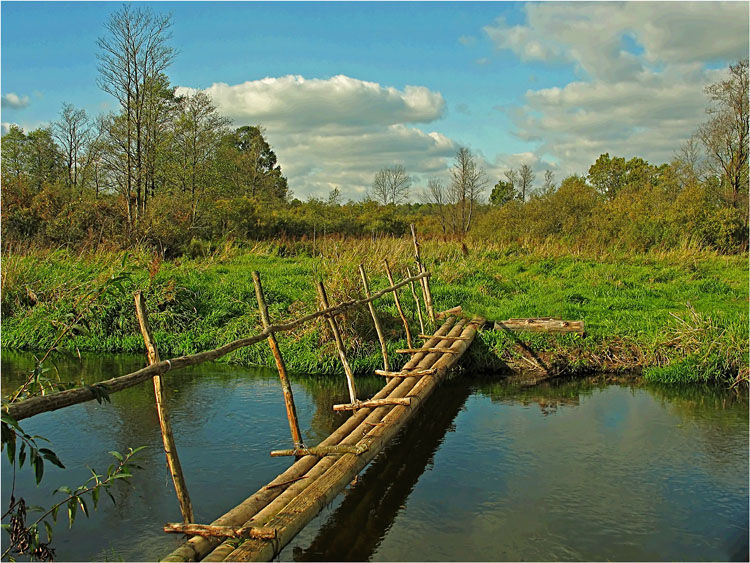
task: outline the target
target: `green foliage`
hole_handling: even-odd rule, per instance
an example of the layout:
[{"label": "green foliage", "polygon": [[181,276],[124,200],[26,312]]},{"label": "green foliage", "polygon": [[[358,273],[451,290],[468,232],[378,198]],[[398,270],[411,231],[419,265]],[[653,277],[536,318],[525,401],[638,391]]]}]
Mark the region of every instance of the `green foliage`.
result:
[{"label": "green foliage", "polygon": [[518,197],[518,195],[512,183],[501,180],[496,183],[491,192],[489,200],[492,205],[501,206],[509,202]]}]

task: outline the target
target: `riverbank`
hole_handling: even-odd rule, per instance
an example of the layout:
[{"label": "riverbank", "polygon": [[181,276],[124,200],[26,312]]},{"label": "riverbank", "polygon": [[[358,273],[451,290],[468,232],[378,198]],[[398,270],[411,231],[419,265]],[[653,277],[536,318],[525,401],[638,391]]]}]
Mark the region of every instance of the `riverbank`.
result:
[{"label": "riverbank", "polygon": [[[554,248],[493,247],[467,248],[456,242],[425,241],[422,246],[428,269],[434,272],[432,287],[436,310],[462,305],[464,312],[495,320],[517,317],[549,316],[586,322],[586,337],[485,331],[467,356],[466,366],[499,371],[533,367],[555,374],[610,370],[641,370],[646,379],[667,382],[714,382],[726,385],[748,376],[748,295],[747,256],[726,256],[700,251],[642,254],[569,255]],[[312,312],[317,307],[313,279],[324,278],[332,304],[362,294],[357,264],[365,264],[373,292],[387,286],[381,258],[387,257],[398,280],[405,276],[405,266],[413,266],[411,242],[405,239],[349,240],[330,239],[289,243],[260,243],[248,249],[227,245],[204,256],[164,262],[145,252],[77,255],[62,251],[3,256],[2,276],[2,349],[47,350],[65,327],[75,322],[73,330],[57,345],[60,349],[99,352],[142,352],[143,344],[135,318],[131,294],[138,288],[145,293],[156,340],[163,358],[206,350],[261,331],[250,271],[260,271],[272,320],[279,321]],[[311,323],[278,339],[289,369],[300,373],[337,373],[341,370],[330,335],[322,323]],[[381,366],[380,350],[367,309],[345,315],[341,320],[354,370],[361,374]],[[405,346],[402,326],[392,299],[387,297],[376,303],[394,362],[405,362],[394,350]],[[232,353],[226,360],[240,364],[274,365],[267,346],[255,346]],[[409,290],[401,292],[414,333],[419,330]]]}]

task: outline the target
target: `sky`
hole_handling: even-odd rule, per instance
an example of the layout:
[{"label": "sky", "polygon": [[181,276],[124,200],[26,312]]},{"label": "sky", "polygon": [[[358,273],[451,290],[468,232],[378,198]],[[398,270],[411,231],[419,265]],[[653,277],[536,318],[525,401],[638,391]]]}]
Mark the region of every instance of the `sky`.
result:
[{"label": "sky", "polygon": [[[584,174],[600,154],[643,158],[655,164],[669,162],[706,116],[705,86],[722,79],[729,64],[748,56],[749,2],[540,2],[138,2],[158,14],[172,13],[171,46],[179,52],[166,73],[180,92],[204,90],[234,126],[262,125],[295,197],[325,197],[336,187],[345,199],[361,200],[379,168],[401,164],[413,178],[413,200],[431,176],[447,180],[458,147],[469,147],[487,173],[491,186],[510,168],[530,164],[540,185],[546,169],[552,170],[557,181],[573,173]],[[116,110],[114,99],[97,87],[97,38],[105,35],[104,23],[122,4],[115,2],[1,2],[0,7],[0,82],[3,132],[13,123],[29,130],[55,122],[65,101],[93,115]]]}]

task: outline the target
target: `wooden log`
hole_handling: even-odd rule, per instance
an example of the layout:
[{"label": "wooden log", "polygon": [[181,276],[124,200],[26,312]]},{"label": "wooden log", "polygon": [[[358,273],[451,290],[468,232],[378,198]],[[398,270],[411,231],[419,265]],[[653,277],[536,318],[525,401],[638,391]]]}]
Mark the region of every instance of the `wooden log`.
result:
[{"label": "wooden log", "polygon": [[584,321],[570,321],[548,318],[525,318],[523,319],[510,319],[502,321],[496,321],[493,325],[495,330],[527,331],[534,332],[565,333],[574,332],[581,334],[585,333]]},{"label": "wooden log", "polygon": [[[152,378],[154,389],[156,407],[167,464],[174,486],[184,523],[194,523],[194,516],[191,501],[179,459],[170,421],[167,412],[165,391],[162,383],[161,376],[157,374]],[[145,298],[141,292],[137,291],[134,295],[136,314],[147,351],[149,363],[153,365],[160,363],[158,350],[152,337],[148,320]]]},{"label": "wooden log", "polygon": [[[276,513],[310,485],[312,481],[324,473],[335,461],[334,457],[305,456],[298,460],[283,473],[266,486],[250,496],[237,506],[215,520],[212,524],[239,526],[246,523],[261,521]],[[368,432],[373,425],[380,425],[383,414],[388,408],[383,407],[375,409],[362,409],[355,412],[337,429],[319,445],[355,444]],[[219,540],[215,538],[194,537],[182,544],[166,557],[162,561],[179,562],[200,560],[209,561],[213,560],[220,561],[235,549],[233,545],[225,543],[218,547]],[[417,383],[415,378],[407,379],[392,379],[372,398],[384,398],[388,396],[403,396]],[[435,335],[445,335],[454,324],[456,318],[448,318],[438,330]],[[409,359],[404,368],[412,369],[421,365],[418,358],[425,355],[416,355]],[[286,485],[289,480],[301,478],[305,478],[281,490],[281,484]],[[436,339],[426,344],[433,345],[439,343]],[[423,363],[429,359],[425,356]]]},{"label": "wooden log", "polygon": [[462,312],[462,308],[460,305],[437,313],[436,316],[437,319],[441,319],[451,315],[460,315]]},{"label": "wooden log", "polygon": [[[386,342],[382,328],[372,302],[369,302],[368,306],[380,344],[384,363],[384,370],[390,370],[390,365],[389,363]],[[366,297],[370,297],[369,285],[366,273],[362,264],[360,264],[359,269],[365,294]]]},{"label": "wooden log", "polygon": [[[276,364],[281,384],[289,426],[293,442],[296,447],[302,447],[302,438],[297,417],[295,405],[291,385],[288,378],[285,365],[282,357],[274,334],[270,334],[267,340]],[[253,271],[251,275],[254,283],[256,296],[261,319],[264,330],[270,326],[269,314],[262,287],[259,272]]]},{"label": "wooden log", "polygon": [[[285,323],[271,325],[259,334],[234,341],[215,349],[162,361],[128,374],[103,381],[94,384],[98,389],[110,394],[139,384],[155,376],[174,370],[215,360],[236,350],[263,341],[271,334],[293,330],[309,321],[328,315],[341,313],[352,308],[361,306],[382,297],[395,289],[431,275],[429,271],[401,281],[394,286],[375,293],[368,299],[348,301],[327,309],[318,311]],[[18,421],[38,414],[97,399],[100,393],[87,387],[81,387],[46,395],[34,397],[2,407],[11,417]]]},{"label": "wooden log", "polygon": [[344,445],[335,445],[333,446],[318,446],[307,448],[299,448],[279,450],[275,450],[270,453],[271,457],[292,456],[302,456],[309,455],[318,456],[343,455],[348,453],[357,455],[364,453],[365,449],[356,446]]},{"label": "wooden log", "polygon": [[[444,336],[439,338],[442,340],[448,341],[452,341],[465,340],[465,338],[463,337],[454,337]],[[427,339],[434,338],[432,337],[434,336],[421,334],[417,336],[423,339]]]},{"label": "wooden log", "polygon": [[[412,338],[408,322],[401,305],[398,290],[394,290],[393,293],[395,304],[405,329],[407,344],[409,348],[413,347]],[[390,267],[387,259],[384,259],[384,264],[387,277],[390,284],[392,287],[394,285],[394,281]]]},{"label": "wooden log", "polygon": [[375,399],[360,401],[350,404],[337,404],[333,405],[333,410],[338,411],[355,410],[363,408],[378,407],[388,405],[403,405],[408,406],[411,402],[409,398],[386,398],[382,399]]},{"label": "wooden log", "polygon": [[433,369],[427,369],[425,370],[416,370],[393,372],[389,371],[377,370],[374,371],[375,374],[387,377],[421,377],[429,375],[434,375],[437,371]]},{"label": "wooden log", "polygon": [[396,350],[396,353],[405,354],[410,354],[422,352],[430,352],[451,353],[455,353],[451,349],[445,348],[437,348],[433,347],[429,348],[423,347],[424,348],[400,349]]},{"label": "wooden log", "polygon": [[[413,298],[415,302],[416,308],[417,313],[420,326],[420,331],[423,332],[425,331],[424,323],[421,308],[420,302],[415,289],[414,283],[412,280],[410,283],[410,287]],[[406,268],[407,278],[412,278],[411,274],[408,267]]]},{"label": "wooden log", "polygon": [[269,528],[258,528],[251,526],[238,527],[191,524],[167,523],[163,528],[164,532],[171,533],[179,533],[209,537],[251,538],[272,540],[276,538],[276,530]]},{"label": "wooden log", "polygon": [[[455,342],[457,356],[442,356],[435,364],[441,375],[437,378],[425,378],[418,380],[409,393],[416,401],[416,408],[396,406],[383,417],[384,425],[372,428],[360,442],[369,446],[368,451],[361,456],[344,455],[334,461],[330,468],[301,494],[296,496],[280,510],[269,518],[257,518],[263,525],[277,529],[278,537],[274,542],[252,539],[248,540],[231,552],[222,554],[226,560],[239,561],[270,561],[292,540],[297,533],[325,507],[385,446],[415,414],[420,406],[447,372],[455,363],[471,341]],[[466,324],[463,336],[475,334],[481,319]],[[405,379],[404,384],[410,381]]]},{"label": "wooden log", "polygon": [[[431,292],[428,279],[424,277],[422,283],[426,310],[430,319],[433,323],[436,321]],[[419,273],[422,273],[426,271],[420,255],[420,247],[417,238],[414,224],[411,224],[410,226],[415,252],[415,258]]]},{"label": "wooden log", "polygon": [[[345,353],[343,341],[336,321],[334,315],[328,315],[327,319],[335,340],[337,351],[345,372],[350,399],[353,404],[357,399],[353,373],[348,363]],[[322,303],[323,309],[329,308],[328,298],[322,281],[318,281],[316,285],[319,297]]]}]

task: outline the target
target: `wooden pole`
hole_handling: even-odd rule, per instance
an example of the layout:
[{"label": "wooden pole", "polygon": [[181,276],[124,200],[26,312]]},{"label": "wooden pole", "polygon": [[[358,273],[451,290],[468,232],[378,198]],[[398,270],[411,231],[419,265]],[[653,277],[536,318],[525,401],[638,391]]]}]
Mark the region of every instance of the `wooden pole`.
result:
[{"label": "wooden pole", "polygon": [[[161,377],[158,373],[153,377],[153,381],[157,412],[161,430],[161,434],[168,467],[171,474],[184,522],[190,523],[194,522],[193,510],[179,460],[171,426],[166,410],[166,399]],[[153,365],[160,362],[158,351],[151,335],[147,314],[145,298],[141,292],[137,291],[134,296],[137,316],[146,347],[149,363]]]},{"label": "wooden pole", "polygon": [[[353,403],[357,401],[353,373],[346,358],[343,342],[339,329],[334,316],[330,314],[327,318],[333,334],[339,357],[343,366],[347,380],[347,384],[351,402]],[[326,292],[322,282],[318,281],[316,286],[323,309],[329,309],[329,304]]]},{"label": "wooden pole", "polygon": [[[412,338],[407,319],[401,306],[399,297],[398,290],[394,290],[393,293],[395,303],[405,329],[408,348],[413,348]],[[389,282],[393,287],[394,283],[392,273],[389,266],[388,260],[384,258],[384,265]]]},{"label": "wooden pole", "polygon": [[215,349],[162,361],[128,374],[112,378],[89,386],[76,388],[45,395],[37,396],[5,406],[2,409],[17,421],[45,412],[51,411],[100,398],[102,392],[109,394],[135,386],[155,376],[174,370],[215,360],[236,350],[266,340],[269,334],[291,331],[307,322],[326,315],[337,314],[353,308],[361,306],[380,298],[392,291],[432,274],[426,272],[406,279],[393,286],[374,293],[370,298],[363,300],[351,300],[330,308],[324,309],[284,323],[271,325],[259,334],[236,340]]},{"label": "wooden pole", "polygon": [[[369,302],[368,306],[380,344],[384,363],[384,368],[386,371],[390,370],[386,342],[381,325],[372,302]],[[359,271],[361,276],[366,297],[370,297],[369,285],[366,273],[362,264],[359,264]]]},{"label": "wooden pole", "polygon": [[[409,284],[416,306],[417,313],[420,326],[420,330],[423,334],[425,331],[424,323],[421,308],[420,302],[415,289],[414,282],[410,280]],[[408,280],[412,277],[409,269],[407,266],[406,271]]]},{"label": "wooden pole", "polygon": [[[268,343],[275,360],[281,383],[290,430],[295,447],[302,447],[302,439],[297,417],[295,405],[291,386],[287,374],[285,365],[282,357],[274,334],[268,335]],[[259,274],[256,270],[251,273],[254,282],[256,297],[264,330],[270,326],[268,310],[263,291]]]},{"label": "wooden pole", "polygon": [[[431,292],[429,282],[426,278],[423,278],[422,284],[425,303],[425,308],[432,323],[436,322]],[[426,270],[421,260],[419,243],[418,242],[415,229],[414,224],[410,225],[415,252],[415,258],[418,268],[418,273],[424,273]]]}]

